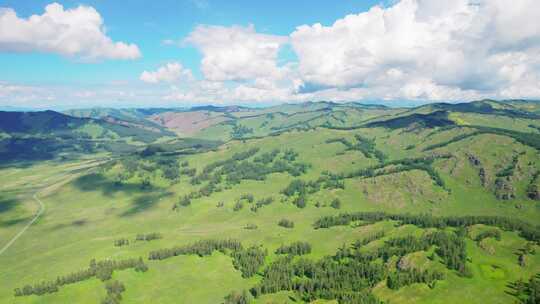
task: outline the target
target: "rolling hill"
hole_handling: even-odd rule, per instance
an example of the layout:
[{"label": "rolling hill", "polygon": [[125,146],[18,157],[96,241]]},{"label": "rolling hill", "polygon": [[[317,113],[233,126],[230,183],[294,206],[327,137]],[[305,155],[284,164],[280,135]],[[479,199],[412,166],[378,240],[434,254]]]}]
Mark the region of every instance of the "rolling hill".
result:
[{"label": "rolling hill", "polygon": [[[110,303],[114,298],[121,303],[523,303],[536,291],[540,266],[540,120],[537,110],[540,102],[515,100],[507,101],[483,100],[460,104],[439,103],[410,108],[395,108],[355,103],[317,103],[287,104],[265,108],[209,107],[187,109],[119,110],[70,112],[73,116],[52,112],[24,113],[0,113],[1,142],[24,140],[52,140],[62,145],[60,158],[35,158],[20,167],[4,159],[0,174],[0,303]],[[38,214],[39,218],[13,243],[6,245]],[[122,143],[132,148],[121,151],[105,149],[106,145]],[[71,150],[85,142],[96,144],[97,150]],[[43,143],[22,146],[17,153],[27,153]],[[39,214],[38,198],[46,208]]]}]

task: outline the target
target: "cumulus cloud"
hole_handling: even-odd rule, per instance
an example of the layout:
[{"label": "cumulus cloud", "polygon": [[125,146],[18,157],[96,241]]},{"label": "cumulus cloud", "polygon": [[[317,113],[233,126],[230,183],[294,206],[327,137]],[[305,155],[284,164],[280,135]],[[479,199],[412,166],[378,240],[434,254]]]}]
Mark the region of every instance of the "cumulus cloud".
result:
[{"label": "cumulus cloud", "polygon": [[166,82],[170,83],[175,82],[183,78],[189,80],[193,78],[191,71],[189,69],[185,69],[180,63],[176,62],[168,63],[166,65],[159,68],[155,72],[149,71],[144,71],[140,76],[140,80],[149,83],[153,83]]},{"label": "cumulus cloud", "polygon": [[[396,90],[402,95],[395,98],[444,99],[457,99],[485,95],[492,96],[511,95],[516,98],[525,95],[538,95],[538,77],[540,69],[537,60],[540,47],[540,28],[537,21],[540,17],[540,9],[535,0],[517,0],[510,3],[502,0],[461,0],[449,1],[403,0],[390,7],[375,6],[365,13],[349,15],[329,26],[319,24],[299,26],[291,35],[291,42],[299,60],[299,74],[303,82],[303,88],[352,90],[350,88],[362,88],[381,93],[381,89],[387,87],[387,95],[395,95]],[[529,84],[521,91],[517,88]]]},{"label": "cumulus cloud", "polygon": [[[540,27],[536,24],[540,17],[540,7],[532,0],[516,0],[510,5],[505,0],[457,0],[453,1],[401,0],[388,7],[375,6],[363,13],[348,15],[327,26],[320,24],[298,26],[288,37],[258,33],[252,25],[247,27],[235,26],[228,27],[204,25],[198,27],[184,40],[200,49],[203,55],[201,66],[205,82],[223,83],[219,90],[210,90],[198,84],[183,89],[175,88],[165,97],[170,100],[235,101],[293,101],[316,100],[350,101],[366,99],[451,101],[485,98],[540,98]],[[294,62],[279,66],[279,50],[289,43],[298,59]]]},{"label": "cumulus cloud", "polygon": [[201,50],[203,57],[201,64],[201,69],[206,79],[212,81],[239,81],[252,80],[258,78],[278,78],[282,77],[283,69],[277,66],[276,61],[280,47],[288,41],[288,37],[257,33],[253,25],[245,27],[239,26],[226,27],[220,26],[200,25],[187,37],[186,42],[191,43]]},{"label": "cumulus cloud", "polygon": [[45,12],[41,15],[33,15],[28,18],[19,18],[14,10],[9,8],[0,8],[0,52],[42,52],[59,54],[64,56],[77,57],[87,60],[112,59],[122,59],[126,60],[139,58],[141,54],[137,45],[114,41],[106,35],[102,17],[94,8],[82,5],[72,9],[65,9],[59,3],[53,3],[45,6]]}]

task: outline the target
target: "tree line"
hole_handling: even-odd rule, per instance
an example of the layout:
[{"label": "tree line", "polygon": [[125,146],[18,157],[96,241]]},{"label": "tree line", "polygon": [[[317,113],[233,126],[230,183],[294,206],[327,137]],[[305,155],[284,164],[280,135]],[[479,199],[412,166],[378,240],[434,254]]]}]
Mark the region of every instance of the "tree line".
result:
[{"label": "tree line", "polygon": [[519,299],[517,303],[526,304],[536,304],[540,303],[540,272],[530,277],[529,281],[524,281],[521,279],[511,284],[511,286],[514,291],[513,295]]},{"label": "tree line", "polygon": [[233,266],[242,272],[242,277],[250,277],[254,275],[264,263],[265,258],[268,253],[260,247],[254,246],[244,248],[240,242],[234,239],[222,240],[217,240],[212,239],[208,240],[201,240],[191,244],[169,248],[155,250],[150,252],[148,258],[150,260],[161,260],[180,255],[193,255],[206,256],[211,255],[214,251],[218,251],[228,255],[233,259]]},{"label": "tree line", "polygon": [[150,241],[160,239],[162,238],[162,234],[161,233],[153,232],[152,233],[142,234],[137,234],[136,237],[136,241]]},{"label": "tree line", "polygon": [[299,242],[294,242],[289,245],[282,245],[278,248],[276,249],[275,253],[278,254],[299,255],[303,255],[311,253],[312,248],[310,244],[306,242],[298,241]]},{"label": "tree line", "polygon": [[105,288],[107,292],[107,294],[106,298],[102,300],[101,304],[119,304],[122,299],[122,298],[121,294],[125,291],[125,287],[123,283],[117,280],[113,280],[115,281],[109,281],[105,283]]},{"label": "tree line", "polygon": [[430,288],[434,288],[436,281],[444,279],[444,273],[437,271],[421,270],[413,268],[412,269],[395,271],[390,273],[387,277],[386,284],[388,288],[395,290],[399,289],[402,287],[410,285],[414,283],[423,283],[427,284]]},{"label": "tree line", "polygon": [[324,216],[318,219],[313,225],[315,229],[328,228],[333,226],[348,225],[353,221],[365,221],[371,223],[386,220],[392,220],[401,222],[401,224],[411,224],[423,228],[465,227],[478,224],[482,224],[490,226],[498,227],[504,230],[513,231],[518,231],[522,237],[530,241],[540,242],[540,227],[528,223],[521,220],[499,216],[434,216],[426,214],[393,214],[382,212],[358,212],[354,213],[343,213],[333,216]]},{"label": "tree line", "polygon": [[103,281],[110,280],[114,271],[122,270],[132,268],[139,272],[146,272],[148,269],[142,258],[133,259],[115,260],[107,260],[97,261],[94,259],[90,261],[88,268],[62,276],[58,276],[55,280],[45,281],[31,285],[27,284],[21,288],[17,288],[14,290],[15,296],[42,295],[44,294],[57,292],[61,286],[80,282],[95,277]]}]

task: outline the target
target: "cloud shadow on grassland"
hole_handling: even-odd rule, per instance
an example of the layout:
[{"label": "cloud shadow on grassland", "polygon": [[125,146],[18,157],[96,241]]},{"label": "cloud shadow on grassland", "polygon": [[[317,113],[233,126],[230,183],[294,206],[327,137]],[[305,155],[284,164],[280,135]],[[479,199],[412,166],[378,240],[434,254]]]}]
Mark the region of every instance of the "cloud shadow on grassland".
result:
[{"label": "cloud shadow on grassland", "polygon": [[159,192],[161,193],[145,194],[136,198],[129,209],[120,214],[121,217],[126,217],[135,215],[148,210],[152,208],[163,198],[169,197],[174,194],[171,192]]},{"label": "cloud shadow on grassland", "polygon": [[86,192],[101,191],[103,195],[110,196],[118,192],[122,192],[132,194],[149,191],[153,188],[145,189],[141,189],[141,186],[136,184],[119,184],[112,181],[101,174],[94,173],[82,176],[76,179],[73,184],[78,190]]}]

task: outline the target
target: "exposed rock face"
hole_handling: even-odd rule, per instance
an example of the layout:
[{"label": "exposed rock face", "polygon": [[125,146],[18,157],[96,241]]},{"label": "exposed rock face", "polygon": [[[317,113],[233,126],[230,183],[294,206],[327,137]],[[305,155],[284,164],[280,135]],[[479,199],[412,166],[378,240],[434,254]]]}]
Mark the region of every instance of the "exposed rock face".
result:
[{"label": "exposed rock face", "polygon": [[411,266],[409,260],[404,256],[405,257],[401,257],[397,264],[397,268],[400,270],[408,270]]},{"label": "exposed rock face", "polygon": [[540,201],[540,191],[538,185],[534,184],[530,184],[527,190],[527,195],[530,199],[538,201]]},{"label": "exposed rock face", "polygon": [[508,177],[504,178],[497,178],[495,181],[495,195],[497,199],[504,200],[509,200],[515,198],[515,190],[513,185]]},{"label": "exposed rock face", "polygon": [[475,155],[471,154],[467,154],[468,159],[471,165],[477,168],[479,168],[478,174],[481,182],[482,187],[486,187],[487,183],[487,175],[485,170],[482,166],[482,164],[481,162]]},{"label": "exposed rock face", "polygon": [[539,181],[540,177],[540,171],[536,171],[533,175],[533,176],[527,188],[527,196],[531,199],[538,201],[540,201],[540,185]]},{"label": "exposed rock face", "polygon": [[476,167],[477,166],[481,166],[481,162],[480,161],[477,157],[472,154],[468,154],[468,159],[471,164],[472,165]]},{"label": "exposed rock face", "polygon": [[487,179],[485,170],[482,166],[479,170],[479,176],[481,183],[482,186],[485,187],[487,183]]}]

